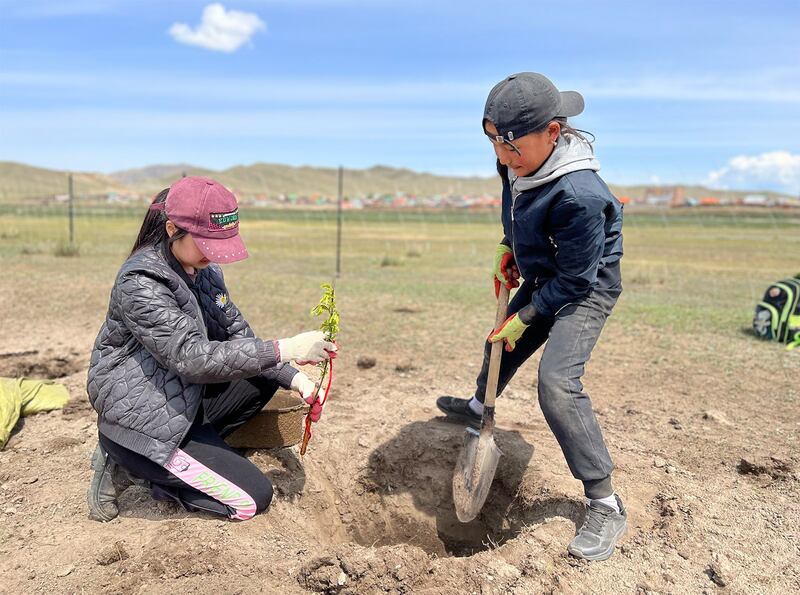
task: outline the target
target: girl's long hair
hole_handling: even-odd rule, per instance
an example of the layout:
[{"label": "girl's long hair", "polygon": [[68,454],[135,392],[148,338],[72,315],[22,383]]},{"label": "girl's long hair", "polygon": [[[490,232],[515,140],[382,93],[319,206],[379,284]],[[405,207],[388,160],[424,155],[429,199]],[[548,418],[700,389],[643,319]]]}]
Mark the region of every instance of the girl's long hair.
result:
[{"label": "girl's long hair", "polygon": [[[159,244],[166,241],[170,244],[188,234],[185,230],[178,228],[175,234],[170,238],[166,231],[166,223],[168,219],[163,208],[148,208],[148,210],[130,254],[131,255],[143,248]],[[169,189],[167,188],[159,192],[152,201],[151,206],[165,202]]]}]

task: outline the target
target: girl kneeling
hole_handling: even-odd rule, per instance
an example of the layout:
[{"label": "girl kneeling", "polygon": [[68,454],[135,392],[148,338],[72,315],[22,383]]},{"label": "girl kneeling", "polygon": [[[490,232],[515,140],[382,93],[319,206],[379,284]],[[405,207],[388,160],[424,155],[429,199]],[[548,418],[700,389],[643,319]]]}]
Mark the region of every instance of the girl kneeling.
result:
[{"label": "girl kneeling", "polygon": [[316,363],[335,356],[337,347],[316,330],[281,340],[260,340],[229,297],[219,265],[245,259],[248,254],[240,237],[237,201],[232,193],[217,182],[203,177],[186,177],[157,195],[150,207],[132,251],[115,279],[107,315],[94,344],[88,376],[88,398],[98,414],[99,443],[92,458],[93,477],[87,496],[91,519],[109,521],[118,515],[117,497],[133,482],[148,486],[154,498],[176,501],[190,511],[205,511],[244,521],[267,509],[273,494],[272,484],[255,465],[229,448],[223,439],[262,409],[279,387],[295,390],[312,405],[311,419],[318,419],[322,406],[313,402],[316,385],[287,362]]}]

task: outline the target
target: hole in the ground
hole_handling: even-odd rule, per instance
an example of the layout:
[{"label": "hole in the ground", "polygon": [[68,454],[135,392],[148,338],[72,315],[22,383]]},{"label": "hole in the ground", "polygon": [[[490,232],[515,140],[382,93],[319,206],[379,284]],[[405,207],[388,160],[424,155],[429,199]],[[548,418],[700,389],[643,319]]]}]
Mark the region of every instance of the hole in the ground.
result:
[{"label": "hole in the ground", "polygon": [[[439,556],[470,556],[482,551],[495,548],[516,537],[526,526],[539,524],[550,518],[559,517],[578,523],[582,514],[581,503],[563,498],[554,498],[525,502],[515,497],[534,449],[516,432],[497,430],[496,439],[504,454],[499,465],[492,488],[482,511],[473,522],[463,524],[457,520],[452,498],[452,472],[463,438],[464,428],[437,420],[407,424],[398,434],[371,453],[368,464],[355,486],[333,488],[334,507],[339,512],[340,524],[333,528],[329,537],[331,541],[340,543],[351,541],[366,547],[403,544],[409,544]],[[333,487],[338,483],[332,478]]]},{"label": "hole in the ground", "polygon": [[[347,529],[352,541],[366,547],[406,544],[416,546],[430,554],[442,556],[468,557],[483,551],[494,549],[517,537],[525,527],[535,526],[552,518],[563,518],[577,523],[583,509],[579,503],[563,498],[542,499],[529,505],[513,504],[506,509],[507,498],[502,493],[496,493],[496,500],[487,503],[483,512],[471,523],[461,524],[450,509],[443,507],[432,518],[422,511],[411,510],[400,501],[387,501],[382,508],[377,506],[374,512],[362,514]],[[504,503],[498,506],[498,500]]]}]

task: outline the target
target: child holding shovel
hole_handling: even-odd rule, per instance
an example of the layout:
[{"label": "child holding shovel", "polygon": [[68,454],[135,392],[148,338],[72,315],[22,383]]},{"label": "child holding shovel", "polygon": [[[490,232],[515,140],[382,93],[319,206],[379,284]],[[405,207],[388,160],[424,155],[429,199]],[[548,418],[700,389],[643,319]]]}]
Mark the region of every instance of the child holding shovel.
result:
[{"label": "child holding shovel", "polygon": [[216,181],[200,177],[185,177],[157,195],[149,209],[131,253],[118,274],[111,292],[109,310],[94,345],[88,376],[88,396],[98,415],[99,443],[91,460],[94,473],[87,496],[91,519],[108,522],[118,515],[117,496],[133,482],[150,487],[155,499],[174,500],[190,511],[204,511],[243,521],[268,508],[273,492],[271,483],[256,466],[227,446],[223,439],[258,412],[281,386],[296,391],[313,406],[309,414],[315,422],[321,413],[321,405],[314,401],[315,383],[288,362],[317,363],[335,356],[337,347],[316,330],[281,340],[261,340],[254,332],[230,298],[218,263],[231,263],[249,256],[239,235],[239,217],[236,197]]},{"label": "child holding shovel", "polygon": [[591,560],[605,560],[613,554],[616,542],[626,529],[627,514],[610,481],[613,465],[581,377],[606,320],[621,293],[620,260],[622,256],[622,207],[596,172],[600,169],[589,142],[566,122],[581,113],[585,102],[577,92],[560,92],[544,75],[522,72],[497,83],[488,96],[482,122],[483,131],[492,141],[503,186],[502,209],[503,239],[497,247],[494,262],[494,282],[496,295],[501,283],[519,288],[510,303],[505,323],[487,339],[482,370],[478,375],[476,392],[470,400],[441,396],[436,404],[448,417],[478,427],[481,419],[491,344],[503,340],[505,347],[499,373],[498,392],[504,388],[521,365],[546,342],[538,371],[538,392],[541,409],[562,450],[573,476],[582,481],[587,502],[585,522],[568,547],[569,554]]}]

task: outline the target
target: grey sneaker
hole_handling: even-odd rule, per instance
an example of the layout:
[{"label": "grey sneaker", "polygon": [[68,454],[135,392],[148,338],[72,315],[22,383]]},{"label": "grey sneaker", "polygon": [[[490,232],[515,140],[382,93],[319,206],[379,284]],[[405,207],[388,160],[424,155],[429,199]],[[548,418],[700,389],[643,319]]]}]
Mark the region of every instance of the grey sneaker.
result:
[{"label": "grey sneaker", "polygon": [[627,525],[627,513],[619,496],[615,495],[621,513],[617,513],[614,509],[601,503],[595,502],[587,506],[586,515],[584,522],[577,534],[567,548],[569,553],[576,557],[594,561],[606,560],[613,554],[617,540],[625,533]]},{"label": "grey sneaker", "polygon": [[87,494],[87,501],[89,508],[89,518],[97,521],[106,522],[113,520],[118,514],[117,498],[126,488],[133,484],[127,473],[112,460],[102,446],[98,443],[91,460],[91,467],[94,472]]},{"label": "grey sneaker", "polygon": [[448,419],[466,424],[479,430],[481,422],[481,416],[473,412],[468,404],[471,399],[464,399],[448,396],[442,396],[437,399],[436,404],[439,410],[446,414]]}]

